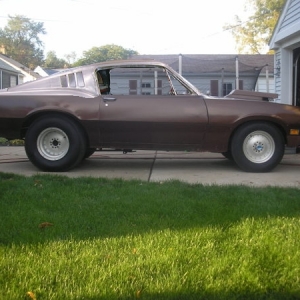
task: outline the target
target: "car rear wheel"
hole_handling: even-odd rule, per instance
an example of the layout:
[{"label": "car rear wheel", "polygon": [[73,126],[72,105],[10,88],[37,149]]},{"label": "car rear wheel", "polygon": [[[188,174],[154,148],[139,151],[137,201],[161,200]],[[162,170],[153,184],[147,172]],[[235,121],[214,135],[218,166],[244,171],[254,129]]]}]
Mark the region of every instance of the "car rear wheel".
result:
[{"label": "car rear wheel", "polygon": [[36,120],[29,128],[26,134],[25,141],[25,149],[28,157],[35,166],[44,171],[55,171],[60,172],[69,170],[74,167],[80,162],[81,162],[86,152],[86,145],[84,135],[78,125],[67,117],[59,116],[53,116],[49,117],[44,117]]},{"label": "car rear wheel", "polygon": [[231,146],[231,151],[233,159],[240,168],[248,172],[268,172],[278,165],[284,154],[285,144],[283,136],[279,130],[273,125],[261,122],[259,123],[254,123],[243,126],[233,135]]}]

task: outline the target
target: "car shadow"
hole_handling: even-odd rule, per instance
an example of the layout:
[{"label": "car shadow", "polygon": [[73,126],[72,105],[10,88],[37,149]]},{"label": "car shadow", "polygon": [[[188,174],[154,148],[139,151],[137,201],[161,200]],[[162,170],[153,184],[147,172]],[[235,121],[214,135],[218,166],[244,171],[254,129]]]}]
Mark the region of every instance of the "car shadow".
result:
[{"label": "car shadow", "polygon": [[[146,233],[166,230],[179,231],[194,228],[204,228],[217,227],[223,230],[247,218],[254,219],[276,217],[295,218],[300,216],[299,188],[287,188],[273,187],[271,191],[269,187],[255,188],[242,185],[233,186],[229,185],[219,186],[215,185],[189,184],[174,180],[153,182],[147,182],[140,180],[127,181],[122,179],[116,179],[81,177],[70,179],[64,176],[50,175],[38,175],[29,177],[25,180],[17,175],[0,173],[0,178],[2,182],[0,191],[1,205],[0,219],[5,229],[5,224],[10,224],[10,230],[3,230],[0,234],[0,244],[15,244],[40,243],[65,239],[81,240],[97,238],[107,238],[133,235],[142,235]],[[49,222],[55,224],[50,228],[42,229],[37,226],[44,222]],[[28,189],[28,185],[34,188]]]}]

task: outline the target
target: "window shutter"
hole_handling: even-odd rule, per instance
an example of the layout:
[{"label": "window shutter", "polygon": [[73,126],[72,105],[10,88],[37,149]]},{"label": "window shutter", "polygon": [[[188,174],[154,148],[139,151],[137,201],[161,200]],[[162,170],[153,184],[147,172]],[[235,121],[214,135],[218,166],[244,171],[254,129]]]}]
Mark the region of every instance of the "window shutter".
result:
[{"label": "window shutter", "polygon": [[129,95],[137,95],[137,80],[129,80]]},{"label": "window shutter", "polygon": [[239,90],[243,90],[243,80],[239,80]]},{"label": "window shutter", "polygon": [[158,95],[162,95],[162,80],[157,80],[157,93]]},{"label": "window shutter", "polygon": [[211,80],[210,83],[210,95],[214,96],[218,96],[219,95],[218,80]]}]

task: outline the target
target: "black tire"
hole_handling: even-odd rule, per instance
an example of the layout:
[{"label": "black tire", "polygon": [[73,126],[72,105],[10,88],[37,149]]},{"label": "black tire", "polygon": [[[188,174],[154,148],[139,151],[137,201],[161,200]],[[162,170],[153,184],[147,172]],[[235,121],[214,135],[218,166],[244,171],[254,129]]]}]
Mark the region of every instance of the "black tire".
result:
[{"label": "black tire", "polygon": [[86,152],[86,141],[83,132],[75,122],[65,116],[57,115],[50,115],[52,116],[43,117],[38,119],[32,123],[27,132],[25,138],[25,148],[27,156],[34,165],[43,171],[58,172],[67,171],[75,167],[80,162],[81,162]]},{"label": "black tire", "polygon": [[258,123],[253,123],[245,125],[238,129],[232,138],[231,147],[231,154],[236,164],[243,170],[249,172],[269,172],[279,164],[284,154],[285,148],[285,143],[283,135],[278,128],[271,124],[264,122],[260,122]]},{"label": "black tire", "polygon": [[90,156],[94,154],[97,149],[95,148],[87,148],[85,153],[84,158],[85,159],[89,158]]},{"label": "black tire", "polygon": [[221,154],[226,158],[231,161],[233,160],[232,154],[231,151],[226,151],[228,152],[222,152]]}]

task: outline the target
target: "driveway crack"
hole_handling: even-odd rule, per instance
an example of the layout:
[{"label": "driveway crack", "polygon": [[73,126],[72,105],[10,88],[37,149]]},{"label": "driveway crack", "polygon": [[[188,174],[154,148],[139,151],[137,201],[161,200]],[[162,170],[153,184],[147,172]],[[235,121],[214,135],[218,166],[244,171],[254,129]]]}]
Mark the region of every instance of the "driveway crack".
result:
[{"label": "driveway crack", "polygon": [[150,182],[152,175],[152,174],[156,160],[157,156],[157,151],[155,151],[155,153],[153,161],[151,165],[149,174],[148,178],[148,182]]}]

